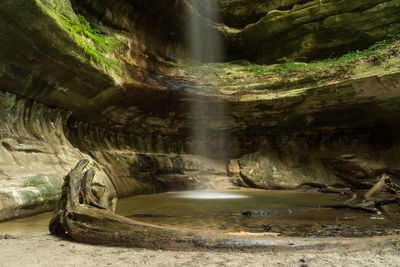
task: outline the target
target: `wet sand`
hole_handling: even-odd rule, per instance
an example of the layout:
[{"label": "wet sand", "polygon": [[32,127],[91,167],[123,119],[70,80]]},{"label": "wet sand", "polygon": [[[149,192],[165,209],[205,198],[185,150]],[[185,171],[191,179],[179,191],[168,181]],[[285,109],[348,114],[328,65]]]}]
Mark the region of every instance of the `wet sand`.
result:
[{"label": "wet sand", "polygon": [[280,250],[270,249],[266,251],[234,251],[230,250],[216,251],[170,251],[152,250],[137,248],[127,248],[96,246],[78,243],[47,235],[28,237],[16,239],[0,239],[0,266],[45,266],[165,266],[292,266],[400,266],[400,244],[394,244],[369,250],[351,251],[344,247],[300,250]]}]

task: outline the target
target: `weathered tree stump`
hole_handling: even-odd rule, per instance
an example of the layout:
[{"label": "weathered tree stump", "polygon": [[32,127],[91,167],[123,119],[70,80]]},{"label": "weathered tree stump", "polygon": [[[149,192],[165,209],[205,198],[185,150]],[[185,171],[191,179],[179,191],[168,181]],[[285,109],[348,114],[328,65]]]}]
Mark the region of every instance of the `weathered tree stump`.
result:
[{"label": "weathered tree stump", "polygon": [[92,168],[84,171],[89,162],[86,160],[82,160],[77,165],[64,179],[65,180],[62,190],[62,195],[57,205],[54,216],[51,221],[49,227],[51,234],[58,235],[69,236],[78,241],[95,244],[100,244],[122,246],[136,246],[156,248],[162,247],[167,248],[173,246],[182,246],[182,242],[187,242],[192,239],[192,235],[176,230],[153,226],[126,218],[115,214],[110,204],[114,202],[108,199],[108,190],[105,190],[102,196],[97,197],[92,193],[91,186],[95,174]]},{"label": "weathered tree stump", "polygon": [[50,232],[54,235],[68,236],[75,240],[86,243],[119,246],[135,246],[149,248],[177,249],[206,248],[210,247],[215,248],[251,248],[271,246],[271,240],[267,240],[268,237],[238,236],[226,234],[222,234],[199,232],[194,232],[152,225],[129,219],[114,213],[113,208],[114,200],[108,198],[108,190],[104,190],[104,194],[100,196],[95,196],[92,192],[91,184],[95,174],[92,169],[85,170],[89,162],[83,159],[64,179],[65,180],[62,190],[62,195],[58,203],[53,217],[49,225]]}]

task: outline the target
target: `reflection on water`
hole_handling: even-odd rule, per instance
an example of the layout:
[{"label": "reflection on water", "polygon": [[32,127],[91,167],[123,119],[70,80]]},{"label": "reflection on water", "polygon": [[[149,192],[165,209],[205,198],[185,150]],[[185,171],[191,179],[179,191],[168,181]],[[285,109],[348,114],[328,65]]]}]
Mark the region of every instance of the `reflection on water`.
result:
[{"label": "reflection on water", "polygon": [[121,215],[126,216],[131,216],[135,214],[165,214],[177,216],[202,216],[206,215],[211,216],[222,215],[227,216],[242,210],[286,210],[290,209],[294,210],[308,208],[316,208],[320,205],[336,204],[342,203],[347,197],[336,194],[324,194],[313,192],[279,191],[253,190],[232,190],[230,191],[200,191],[172,192],[160,194],[146,195],[136,196],[120,200],[118,203],[116,212]]},{"label": "reflection on water", "polygon": [[181,198],[198,199],[235,199],[248,198],[251,196],[241,194],[237,194],[224,192],[213,192],[207,191],[209,192],[197,191],[193,191],[191,192],[185,192],[180,194],[176,194],[175,197]]},{"label": "reflection on water", "polygon": [[[182,229],[201,230],[224,232],[249,232],[256,233],[271,232],[289,236],[367,236],[400,233],[399,218],[387,218],[382,215],[371,214],[359,211],[328,209],[319,206],[342,203],[347,197],[336,194],[324,194],[316,192],[275,191],[255,190],[237,190],[226,192],[211,192],[207,191],[185,192],[174,192],[159,194],[137,196],[119,200],[116,213],[134,219],[158,225],[169,226]],[[52,216],[52,212],[31,217],[0,223],[0,235],[39,235],[48,234],[48,224]]]},{"label": "reflection on water", "polygon": [[[343,203],[348,197],[337,194],[330,194],[314,192],[279,191],[253,190],[238,190],[226,192],[204,192],[200,191],[190,192],[173,192],[161,194],[136,196],[119,201],[116,212],[121,215],[148,223],[184,229],[224,232],[250,232],[254,233],[269,232],[274,232],[290,236],[365,236],[397,233],[400,228],[398,221],[390,220],[382,216],[372,215],[364,212],[323,208],[321,206]],[[250,216],[246,216],[246,211],[251,211]]]}]

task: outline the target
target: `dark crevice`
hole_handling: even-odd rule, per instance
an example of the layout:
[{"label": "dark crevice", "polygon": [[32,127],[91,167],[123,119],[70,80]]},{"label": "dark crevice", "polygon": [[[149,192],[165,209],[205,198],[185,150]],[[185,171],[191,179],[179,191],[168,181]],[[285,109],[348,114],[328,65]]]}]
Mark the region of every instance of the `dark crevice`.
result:
[{"label": "dark crevice", "polygon": [[8,151],[13,151],[29,153],[49,153],[42,150],[30,148],[18,148],[8,143],[3,141],[2,143],[1,143],[4,148]]}]

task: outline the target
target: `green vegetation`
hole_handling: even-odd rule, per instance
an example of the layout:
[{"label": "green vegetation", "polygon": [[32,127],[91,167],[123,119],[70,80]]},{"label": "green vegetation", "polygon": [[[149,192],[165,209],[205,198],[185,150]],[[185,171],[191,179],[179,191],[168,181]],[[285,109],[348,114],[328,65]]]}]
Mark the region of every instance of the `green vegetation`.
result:
[{"label": "green vegetation", "polygon": [[116,46],[116,43],[112,41],[98,30],[93,28],[87,20],[81,15],[77,14],[76,18],[72,18],[62,11],[52,13],[56,18],[68,31],[91,58],[93,60],[103,65],[108,69],[112,69],[112,66],[118,61],[106,55],[111,51],[111,47]]},{"label": "green vegetation", "polygon": [[165,61],[169,64],[175,66],[179,66],[176,62],[172,61]]},{"label": "green vegetation", "polygon": [[192,76],[198,79],[206,80],[212,83],[222,83],[247,80],[251,79],[256,80],[264,79],[266,77],[295,77],[313,82],[319,82],[328,79],[341,79],[346,78],[354,74],[354,71],[359,64],[367,63],[376,66],[382,65],[386,68],[391,68],[386,64],[390,58],[397,57],[400,53],[400,34],[390,36],[386,39],[376,43],[366,50],[360,51],[354,51],[337,58],[331,58],[323,60],[308,62],[310,63],[298,62],[290,58],[284,57],[276,60],[281,64],[265,65],[254,64],[247,61],[242,61],[227,63],[215,63],[196,66],[187,66],[185,67]]},{"label": "green vegetation", "polygon": [[400,52],[400,34],[390,36],[386,39],[376,43],[366,50],[351,52],[340,57],[336,58],[317,61],[313,61],[307,64],[296,62],[292,59],[284,57],[276,60],[285,63],[280,66],[272,66],[263,70],[266,72],[274,72],[280,74],[303,71],[323,71],[335,69],[341,72],[351,72],[357,63],[369,61],[374,63],[376,65],[380,65],[384,63],[392,56],[397,56]]}]

